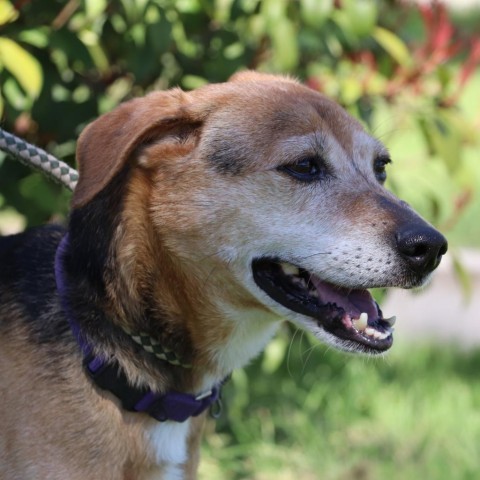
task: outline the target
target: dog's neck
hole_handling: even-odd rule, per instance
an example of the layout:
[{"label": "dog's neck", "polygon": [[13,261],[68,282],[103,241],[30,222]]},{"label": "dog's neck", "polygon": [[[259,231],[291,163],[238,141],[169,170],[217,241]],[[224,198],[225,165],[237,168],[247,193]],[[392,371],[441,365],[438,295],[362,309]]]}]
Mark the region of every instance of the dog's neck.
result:
[{"label": "dog's neck", "polygon": [[[173,391],[165,391],[162,385],[152,389],[145,386],[134,386],[128,376],[128,371],[123,368],[117,356],[110,357],[103,351],[97,354],[98,345],[87,339],[77,319],[69,297],[69,287],[64,265],[65,258],[69,251],[69,236],[67,233],[60,242],[55,257],[55,275],[59,300],[75,338],[82,353],[84,367],[86,372],[98,387],[111,393],[120,401],[124,409],[136,412],[145,412],[157,420],[161,421],[172,420],[178,422],[183,422],[193,416],[198,416],[206,410],[216,404],[214,411],[218,411],[220,390],[223,382],[198,395]],[[174,353],[164,349],[158,342],[146,335],[137,335],[124,329],[124,332],[153,357],[162,362],[186,370],[192,367],[188,364],[182,364]]]},{"label": "dog's neck", "polygon": [[[58,249],[55,266],[59,298],[67,320],[71,327],[73,336],[82,352],[86,365],[92,362],[92,358],[98,358],[114,360],[125,374],[130,384],[138,385],[159,392],[172,390],[189,392],[193,389],[191,356],[182,355],[183,348],[175,349],[175,340],[171,339],[167,346],[160,343],[155,337],[151,336],[140,327],[132,331],[125,322],[119,321],[108,307],[108,299],[91,296],[89,282],[69,274],[69,263],[75,256],[75,250],[68,244],[68,234],[62,241]],[[93,360],[92,367],[97,363]]]}]

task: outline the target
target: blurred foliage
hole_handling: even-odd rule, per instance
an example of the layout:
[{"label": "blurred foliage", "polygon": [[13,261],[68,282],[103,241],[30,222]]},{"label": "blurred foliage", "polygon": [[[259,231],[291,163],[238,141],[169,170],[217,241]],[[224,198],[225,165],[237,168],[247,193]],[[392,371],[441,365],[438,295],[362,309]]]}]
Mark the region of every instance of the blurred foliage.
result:
[{"label": "blurred foliage", "polygon": [[299,333],[292,340],[289,332],[284,332],[267,347],[265,356],[243,371],[235,371],[231,384],[225,386],[226,413],[217,423],[208,425],[200,478],[211,480],[319,480],[376,480],[387,479],[475,480],[480,470],[478,447],[480,440],[480,383],[478,379],[479,351],[462,352],[452,347],[403,344],[399,343],[391,354],[381,362],[321,348],[316,340]]},{"label": "blurred foliage", "polygon": [[[480,202],[475,191],[480,187],[478,86],[480,53],[477,12],[453,18],[441,4],[418,7],[396,0],[82,0],[16,1],[0,0],[0,106],[3,127],[74,165],[75,142],[79,132],[90,121],[125,100],[152,90],[179,85],[186,90],[226,79],[241,68],[292,74],[313,88],[337,100],[389,146],[395,162],[387,185],[458,242],[480,245]],[[249,376],[237,371],[227,393],[229,408],[228,423],[220,423],[218,432],[210,436],[207,447],[225,466],[203,463],[204,478],[313,478],[358,478],[476,478],[479,470],[478,455],[472,451],[479,442],[478,384],[471,391],[479,358],[462,360],[444,351],[430,354],[403,352],[402,359],[369,369],[367,361],[309,347],[299,355],[289,354],[289,337],[278,337],[268,348],[267,353],[250,368]],[[67,213],[68,193],[0,153],[0,218],[17,219],[16,228],[42,223]],[[468,278],[459,262],[454,263],[467,290]],[[276,442],[275,451],[269,449],[269,442]],[[296,377],[285,375],[290,367]]]},{"label": "blurred foliage", "polygon": [[[85,124],[124,100],[155,89],[163,89],[176,85],[189,89],[211,82],[223,81],[239,69],[246,68],[293,74],[312,87],[334,98],[365,123],[368,128],[394,145],[397,137],[403,142],[401,153],[405,152],[404,131],[410,131],[420,139],[421,150],[411,162],[422,178],[413,183],[410,169],[393,169],[389,186],[409,201],[433,222],[447,230],[453,228],[473,201],[475,183],[480,177],[478,169],[465,159],[465,152],[478,143],[474,121],[459,106],[459,100],[480,59],[480,41],[472,28],[461,29],[454,24],[445,8],[440,5],[413,7],[396,1],[352,0],[120,0],[108,2],[104,0],[52,0],[44,2],[0,0],[0,106],[4,128],[21,136],[73,164],[76,137]],[[0,157],[0,209],[20,211],[26,218],[26,225],[38,224],[50,219],[53,213],[66,214],[68,196],[25,168]]]}]

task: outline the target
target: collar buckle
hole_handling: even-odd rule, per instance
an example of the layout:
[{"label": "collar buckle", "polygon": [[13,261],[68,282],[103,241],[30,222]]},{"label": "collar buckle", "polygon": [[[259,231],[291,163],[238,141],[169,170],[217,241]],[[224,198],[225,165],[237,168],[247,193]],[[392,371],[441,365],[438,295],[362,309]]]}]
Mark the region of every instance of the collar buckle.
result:
[{"label": "collar buckle", "polygon": [[198,396],[173,391],[163,394],[149,392],[134,406],[134,410],[146,412],[155,419],[161,422],[171,420],[178,422],[183,422],[189,418],[197,416],[202,413],[219,399],[220,388],[215,385],[212,390]]}]

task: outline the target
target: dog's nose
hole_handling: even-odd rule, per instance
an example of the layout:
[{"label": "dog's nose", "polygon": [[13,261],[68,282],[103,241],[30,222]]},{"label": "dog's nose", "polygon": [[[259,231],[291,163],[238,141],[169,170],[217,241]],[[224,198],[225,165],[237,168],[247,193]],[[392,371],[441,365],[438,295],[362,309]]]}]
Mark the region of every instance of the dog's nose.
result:
[{"label": "dog's nose", "polygon": [[427,225],[407,225],[398,230],[395,236],[398,251],[403,258],[414,271],[419,274],[427,274],[434,270],[439,264],[443,255],[446,253],[448,246],[447,241],[444,236],[435,229]]}]

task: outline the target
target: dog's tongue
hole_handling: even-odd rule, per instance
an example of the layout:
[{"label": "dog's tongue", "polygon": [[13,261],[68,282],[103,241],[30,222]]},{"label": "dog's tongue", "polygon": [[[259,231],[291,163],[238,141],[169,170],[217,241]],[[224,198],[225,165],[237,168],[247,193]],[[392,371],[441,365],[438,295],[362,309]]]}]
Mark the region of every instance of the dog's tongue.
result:
[{"label": "dog's tongue", "polygon": [[368,319],[375,319],[379,316],[376,304],[371,295],[367,290],[355,289],[353,290],[332,285],[326,282],[320,280],[312,275],[311,280],[317,291],[321,303],[328,304],[335,304],[349,314],[351,318],[359,318],[360,314],[364,312],[368,314]]}]

